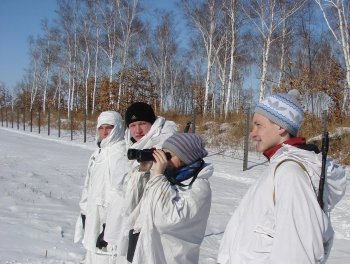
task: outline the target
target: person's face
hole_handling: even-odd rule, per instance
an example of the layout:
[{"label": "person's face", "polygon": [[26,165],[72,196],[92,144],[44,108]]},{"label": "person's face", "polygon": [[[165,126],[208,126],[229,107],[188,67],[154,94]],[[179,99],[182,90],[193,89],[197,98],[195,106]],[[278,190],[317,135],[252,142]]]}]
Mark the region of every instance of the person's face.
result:
[{"label": "person's face", "polygon": [[169,153],[168,155],[171,157],[168,161],[167,168],[173,170],[179,169],[185,165],[174,153],[167,149],[163,149],[164,153]]},{"label": "person's face", "polygon": [[256,150],[259,152],[263,152],[268,149],[276,145],[283,143],[285,139],[281,135],[287,131],[278,125],[272,122],[267,118],[260,114],[255,113],[253,117],[253,126],[250,135],[252,139],[256,144]]},{"label": "person's face", "polygon": [[128,127],[130,131],[132,137],[137,141],[139,141],[143,136],[147,134],[150,129],[151,129],[152,125],[150,122],[144,121],[137,121],[130,123]]},{"label": "person's face", "polygon": [[98,129],[99,139],[102,141],[104,139],[110,134],[114,127],[113,125],[105,124],[101,125]]}]

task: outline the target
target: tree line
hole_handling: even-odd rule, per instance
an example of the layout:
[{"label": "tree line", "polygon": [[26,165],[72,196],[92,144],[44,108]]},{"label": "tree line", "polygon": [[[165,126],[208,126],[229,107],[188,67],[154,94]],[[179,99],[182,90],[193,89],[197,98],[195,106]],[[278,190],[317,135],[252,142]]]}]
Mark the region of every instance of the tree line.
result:
[{"label": "tree line", "polygon": [[66,112],[69,117],[73,110],[90,115],[110,108],[122,112],[132,102],[141,100],[152,104],[156,111],[173,111],[180,114],[189,114],[193,112],[206,116],[225,118],[231,113],[236,113],[262,99],[271,92],[284,91],[297,88],[304,96],[306,106],[310,114],[320,116],[325,106],[330,106],[331,113],[342,119],[349,111],[350,68],[349,41],[349,1],[341,0],[182,0],[174,1],[174,11],[152,10],[144,0],[58,0],[57,5],[57,19],[53,21],[42,20],[42,33],[38,36],[31,36],[28,41],[30,64],[14,91],[10,92],[4,83],[0,83],[0,106],[5,107],[40,108],[44,113],[49,107]]}]

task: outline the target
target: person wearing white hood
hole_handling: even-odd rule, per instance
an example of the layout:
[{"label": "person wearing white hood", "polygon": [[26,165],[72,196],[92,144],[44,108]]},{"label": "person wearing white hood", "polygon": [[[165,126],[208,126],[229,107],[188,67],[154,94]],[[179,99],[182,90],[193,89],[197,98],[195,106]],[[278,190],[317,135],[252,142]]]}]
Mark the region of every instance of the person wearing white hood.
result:
[{"label": "person wearing white hood", "polygon": [[297,137],[298,132],[304,117],[304,112],[300,102],[300,93],[295,89],[287,93],[273,94],[260,102],[255,109],[251,134],[252,139],[256,142],[256,149],[264,154],[270,162],[266,170],[249,189],[234,212],[226,228],[221,242],[217,259],[217,263],[224,264],[233,263],[246,264],[250,263],[271,264],[304,264],[325,263],[329,255],[332,245],[334,233],[329,215],[330,211],[343,196],[346,188],[346,177],[344,168],[329,158],[326,165],[326,178],[323,197],[324,205],[323,210],[317,200],[322,164],[322,156],[314,145],[306,144],[305,138]]},{"label": "person wearing white hood", "polygon": [[98,148],[94,151],[89,160],[85,182],[80,202],[81,216],[77,219],[75,238],[75,243],[81,240],[87,252],[85,258],[85,264],[90,264],[108,263],[113,254],[113,250],[104,239],[104,233],[106,222],[107,211],[116,195],[122,191],[123,181],[129,169],[129,162],[126,156],[126,147],[124,137],[124,123],[120,114],[114,111],[105,111],[100,114],[97,121],[96,137],[96,141]]}]

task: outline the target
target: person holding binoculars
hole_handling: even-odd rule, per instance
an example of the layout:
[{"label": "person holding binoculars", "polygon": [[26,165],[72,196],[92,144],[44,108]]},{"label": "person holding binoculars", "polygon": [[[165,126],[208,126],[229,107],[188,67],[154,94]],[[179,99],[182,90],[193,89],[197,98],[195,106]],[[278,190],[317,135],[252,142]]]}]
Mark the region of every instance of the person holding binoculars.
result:
[{"label": "person holding binoculars", "polygon": [[[124,181],[124,188],[123,192],[124,196],[114,200],[113,206],[111,206],[107,216],[107,220],[104,239],[110,244],[116,246],[116,251],[118,259],[126,257],[129,241],[129,230],[125,229],[130,215],[132,215],[142,196],[144,188],[150,177],[150,173],[152,165],[152,161],[139,162],[136,160],[130,160],[129,166],[130,170]],[[142,102],[135,102],[128,107],[125,114],[125,121],[126,127],[125,136],[126,148],[127,150],[131,148],[137,150],[160,148],[165,140],[177,131],[177,127],[175,123],[160,116],[156,116],[153,109],[149,104]]]},{"label": "person holding binoculars", "polygon": [[196,134],[188,133],[176,133],[167,139],[163,144],[162,149],[149,149],[141,151],[142,155],[136,155],[137,159],[141,156],[144,162],[152,163],[152,170],[149,174],[149,179],[144,187],[142,196],[137,206],[129,217],[125,228],[129,230],[129,245],[127,253],[127,260],[132,263],[149,263],[156,264],[171,263],[180,264],[185,263],[192,264],[198,263],[200,247],[204,237],[211,206],[211,190],[209,180],[213,173],[213,165],[205,163],[203,159],[207,154],[202,138]]}]

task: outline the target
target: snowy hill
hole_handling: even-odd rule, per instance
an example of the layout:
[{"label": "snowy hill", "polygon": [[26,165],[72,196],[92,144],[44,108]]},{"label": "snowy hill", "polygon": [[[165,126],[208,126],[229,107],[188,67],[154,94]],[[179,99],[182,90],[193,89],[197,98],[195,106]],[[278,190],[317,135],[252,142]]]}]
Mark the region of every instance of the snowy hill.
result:
[{"label": "snowy hill", "polygon": [[[85,175],[88,159],[94,149],[93,138],[85,144],[80,140],[71,141],[67,138],[58,139],[53,136],[49,137],[44,135],[0,127],[0,238],[0,263],[79,263],[84,253],[81,244],[74,244],[73,239],[75,220],[79,213],[78,203]],[[206,264],[215,263],[220,240],[230,216],[248,188],[252,184],[267,165],[264,158],[255,153],[250,153],[248,171],[242,172],[242,157],[228,157],[217,155],[212,150],[212,155],[204,160],[215,165],[215,173],[211,179],[212,195],[212,205],[205,238],[201,248],[200,263]],[[328,263],[337,264],[349,263],[350,254],[350,187],[344,198],[335,209],[331,216],[336,235],[332,252]]]}]

